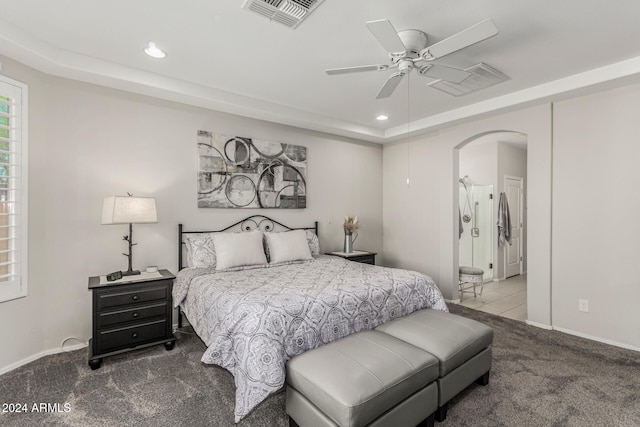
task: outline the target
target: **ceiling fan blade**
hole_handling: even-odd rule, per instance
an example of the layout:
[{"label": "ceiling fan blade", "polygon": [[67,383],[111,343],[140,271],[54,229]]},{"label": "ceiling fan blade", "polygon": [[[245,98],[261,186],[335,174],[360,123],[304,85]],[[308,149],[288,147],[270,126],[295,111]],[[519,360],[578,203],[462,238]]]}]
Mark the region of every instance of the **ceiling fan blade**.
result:
[{"label": "ceiling fan blade", "polygon": [[357,66],[340,68],[330,69],[325,70],[327,74],[331,75],[367,71],[379,71],[388,69],[390,67],[387,65],[368,65],[364,66]]},{"label": "ceiling fan blade", "polygon": [[397,32],[389,20],[385,19],[381,19],[383,20],[369,21],[365,24],[369,30],[389,53],[397,53],[406,51],[406,47],[404,45]]},{"label": "ceiling fan blade", "polygon": [[472,74],[468,72],[460,69],[436,64],[429,64],[417,69],[418,75],[429,77],[435,79],[439,79],[454,83],[460,83]]},{"label": "ceiling fan blade", "polygon": [[489,38],[496,35],[498,31],[495,25],[491,19],[487,19],[422,50],[419,55],[426,60],[431,60],[439,58]]},{"label": "ceiling fan blade", "polygon": [[396,72],[389,76],[389,77],[384,84],[377,94],[376,99],[379,99],[389,97],[394,91],[402,80],[405,74],[400,72]]}]

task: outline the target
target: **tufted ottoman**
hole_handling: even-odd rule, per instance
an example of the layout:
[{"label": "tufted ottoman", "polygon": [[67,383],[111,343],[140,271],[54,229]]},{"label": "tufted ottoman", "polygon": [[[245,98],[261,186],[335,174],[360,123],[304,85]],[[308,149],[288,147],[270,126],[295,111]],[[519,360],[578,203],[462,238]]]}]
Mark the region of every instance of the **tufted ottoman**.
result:
[{"label": "tufted ottoman", "polygon": [[[482,295],[483,290],[484,278],[484,272],[481,268],[464,266],[459,266],[459,281],[458,281],[460,296],[461,301],[465,292],[473,292],[475,298],[477,294]],[[479,293],[475,290],[477,286],[480,286],[480,290]],[[466,285],[471,284],[468,286]]]},{"label": "tufted ottoman", "polygon": [[424,309],[379,326],[374,330],[383,332],[405,341],[434,355],[439,361],[438,396],[438,409],[436,413],[436,419],[442,422],[446,417],[448,401],[475,381],[482,385],[488,385],[492,357],[491,346],[493,338],[493,329],[477,321],[449,313],[436,310]]},{"label": "tufted ottoman", "polygon": [[286,410],[292,426],[327,426],[358,427],[367,425],[376,426],[413,426],[423,423],[432,427],[434,420],[434,413],[438,406],[437,387],[435,381],[438,377],[439,363],[435,357],[403,341],[378,331],[367,331],[358,333],[302,354],[290,360],[287,364]]}]

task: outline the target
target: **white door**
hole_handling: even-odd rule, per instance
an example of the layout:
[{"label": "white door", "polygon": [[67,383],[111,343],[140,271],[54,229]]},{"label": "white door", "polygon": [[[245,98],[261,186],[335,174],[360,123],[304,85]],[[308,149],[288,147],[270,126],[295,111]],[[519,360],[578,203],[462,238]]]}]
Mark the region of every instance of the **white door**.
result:
[{"label": "white door", "polygon": [[512,277],[523,273],[523,244],[522,240],[523,218],[523,178],[519,177],[505,176],[505,191],[509,208],[511,220],[511,245],[505,245],[505,278]]}]

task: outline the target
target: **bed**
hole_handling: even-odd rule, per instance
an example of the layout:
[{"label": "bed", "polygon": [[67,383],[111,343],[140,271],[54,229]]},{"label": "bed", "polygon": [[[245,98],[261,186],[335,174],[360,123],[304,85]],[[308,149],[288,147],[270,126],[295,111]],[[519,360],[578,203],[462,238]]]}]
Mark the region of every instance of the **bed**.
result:
[{"label": "bed", "polygon": [[222,366],[233,374],[236,386],[235,417],[236,424],[269,395],[281,389],[285,382],[285,365],[288,360],[302,353],[359,331],[372,329],[381,324],[424,308],[448,311],[440,292],[431,278],[418,272],[356,263],[337,257],[321,255],[317,238],[318,222],[312,227],[289,227],[261,215],[254,215],[221,230],[207,231],[186,231],[179,224],[179,270],[173,289],[174,305],[179,308],[179,324],[181,328],[183,313],[207,347],[201,362]]}]

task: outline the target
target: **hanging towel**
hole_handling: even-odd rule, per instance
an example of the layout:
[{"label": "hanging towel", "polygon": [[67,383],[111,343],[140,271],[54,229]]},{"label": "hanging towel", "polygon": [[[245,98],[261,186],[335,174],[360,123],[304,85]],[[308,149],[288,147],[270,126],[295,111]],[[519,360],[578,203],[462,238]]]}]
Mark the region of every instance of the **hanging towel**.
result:
[{"label": "hanging towel", "polygon": [[497,220],[499,245],[504,246],[506,241],[511,246],[511,221],[509,209],[506,194],[503,192],[500,194],[498,212],[498,222]]},{"label": "hanging towel", "polygon": [[460,239],[462,234],[463,234],[464,229],[463,227],[463,223],[462,221],[460,209],[459,210],[459,239]]}]

